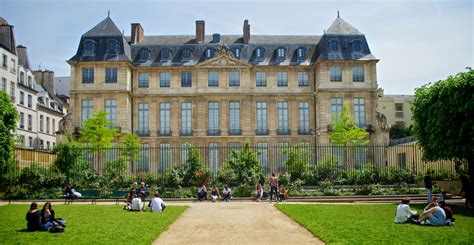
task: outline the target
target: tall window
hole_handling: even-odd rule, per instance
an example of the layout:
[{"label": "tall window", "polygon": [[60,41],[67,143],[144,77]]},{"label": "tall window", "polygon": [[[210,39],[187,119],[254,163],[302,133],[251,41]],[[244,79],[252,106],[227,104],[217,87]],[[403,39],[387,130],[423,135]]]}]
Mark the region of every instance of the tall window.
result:
[{"label": "tall window", "polygon": [[6,78],[2,78],[2,87],[1,87],[3,92],[4,90],[6,93],[7,87],[7,79]]},{"label": "tall window", "polygon": [[150,159],[149,154],[149,145],[147,144],[141,144],[139,149],[138,160],[137,172],[148,172],[149,168],[149,163]]},{"label": "tall window", "polygon": [[278,61],[281,61],[285,59],[285,49],[283,48],[278,48],[277,51],[277,57],[276,57]]},{"label": "tall window", "polygon": [[32,95],[28,95],[27,98],[28,96],[28,107],[31,108],[33,107],[33,100]]},{"label": "tall window", "polygon": [[172,161],[171,157],[172,157],[171,153],[171,149],[170,144],[160,144],[160,168],[161,172],[170,167],[171,167],[171,163]]},{"label": "tall window", "polygon": [[354,98],[353,101],[354,112],[355,122],[358,127],[365,127],[366,123],[365,110],[365,98],[359,97],[358,98]]},{"label": "tall window", "polygon": [[299,61],[301,61],[305,59],[306,59],[306,49],[302,47],[301,47],[297,49],[297,57]]},{"label": "tall window", "polygon": [[343,107],[343,102],[342,98],[331,98],[331,121],[333,124],[338,122],[342,115]]},{"label": "tall window", "polygon": [[39,120],[39,131],[42,132],[44,131],[44,116],[42,115],[40,115]]},{"label": "tall window", "polygon": [[109,124],[110,122],[110,126],[115,127],[117,124],[117,100],[113,99],[106,99],[104,102],[104,107],[106,114],[106,119]]},{"label": "tall window", "polygon": [[333,82],[341,82],[342,80],[342,76],[341,67],[330,67],[329,69],[330,77],[330,81]]},{"label": "tall window", "polygon": [[24,105],[24,92],[22,91],[20,91],[19,96],[19,103],[20,105]]},{"label": "tall window", "polygon": [[189,143],[182,143],[181,146],[181,163],[184,164],[187,162],[189,153],[191,152],[192,145]]},{"label": "tall window", "polygon": [[261,135],[266,134],[268,134],[267,119],[267,103],[265,102],[256,102],[257,106],[256,116],[257,118],[257,131],[256,133]]},{"label": "tall window", "polygon": [[209,155],[208,159],[209,163],[208,163],[210,168],[214,170],[218,170],[219,164],[218,159],[219,161],[219,144],[217,143],[209,143]]},{"label": "tall window", "polygon": [[28,130],[31,131],[32,131],[32,123],[33,125],[32,119],[32,115],[29,114],[27,117],[28,119]]},{"label": "tall window", "polygon": [[171,73],[169,72],[161,72],[160,75],[160,87],[170,87],[171,79]]},{"label": "tall window", "polygon": [[212,48],[208,48],[206,51],[206,57],[208,58],[212,58],[214,54],[214,49]]},{"label": "tall window", "polygon": [[353,82],[364,82],[364,67],[353,67],[352,70],[352,74]]},{"label": "tall window", "polygon": [[213,135],[219,134],[219,103],[217,102],[208,102],[208,134]]},{"label": "tall window", "polygon": [[266,87],[267,85],[267,77],[266,72],[256,72],[256,86],[259,87]]},{"label": "tall window", "polygon": [[240,58],[241,50],[238,48],[236,48],[232,51],[235,51],[233,53],[235,58],[239,59]]},{"label": "tall window", "polygon": [[219,86],[219,72],[215,71],[209,71],[208,74],[208,86],[210,87]]},{"label": "tall window", "polygon": [[181,135],[191,135],[192,133],[192,103],[186,102],[188,103],[182,103],[181,106]]},{"label": "tall window", "polygon": [[288,121],[288,102],[278,102],[277,106],[278,110],[278,134],[289,134]]},{"label": "tall window", "polygon": [[170,103],[160,103],[160,135],[167,136],[171,135],[170,122]]},{"label": "tall window", "polygon": [[238,102],[233,101],[235,102],[229,102],[229,134],[235,135],[241,133],[240,126],[240,102],[236,101]]},{"label": "tall window", "polygon": [[306,72],[300,71],[298,73],[298,85],[301,86],[308,86],[309,82],[308,84],[308,74]]},{"label": "tall window", "polygon": [[258,142],[257,145],[258,160],[264,172],[264,173],[268,173],[268,144],[265,142]]},{"label": "tall window", "polygon": [[288,73],[286,72],[277,72],[277,86],[288,86]]},{"label": "tall window", "polygon": [[56,132],[56,123],[55,119],[52,119],[52,133],[55,134]]},{"label": "tall window", "polygon": [[20,122],[19,126],[22,130],[24,127],[24,113],[22,112],[20,112]]},{"label": "tall window", "polygon": [[2,65],[5,69],[6,68],[8,67],[8,59],[7,55],[3,54],[3,58]]},{"label": "tall window", "polygon": [[240,72],[238,71],[233,71],[229,72],[229,86],[240,86]]},{"label": "tall window", "polygon": [[149,136],[149,107],[148,103],[138,103],[138,134],[141,136]]},{"label": "tall window", "polygon": [[288,157],[289,143],[287,142],[279,142],[278,145],[278,162],[279,172],[283,172],[286,171],[285,166],[285,162],[287,161]]},{"label": "tall window", "polygon": [[106,68],[105,71],[105,82],[108,83],[117,83],[117,68]]},{"label": "tall window", "polygon": [[91,118],[93,114],[93,100],[91,99],[85,99],[81,101],[81,125],[86,120]]},{"label": "tall window", "polygon": [[169,49],[165,48],[166,49],[162,49],[161,54],[161,59],[162,61],[169,60],[171,55],[170,56],[171,52]]},{"label": "tall window", "polygon": [[29,76],[27,78],[27,85],[28,87],[32,87],[32,78],[33,77]]},{"label": "tall window", "polygon": [[46,133],[48,133],[49,135],[50,131],[50,118],[48,117],[46,117]]},{"label": "tall window", "polygon": [[150,87],[149,86],[149,73],[139,73],[139,87],[146,88]]},{"label": "tall window", "polygon": [[94,68],[82,68],[82,83],[85,84],[94,83]]},{"label": "tall window", "polygon": [[15,102],[15,84],[16,83],[12,82],[10,84],[10,94],[11,100],[14,104]]},{"label": "tall window", "polygon": [[183,71],[185,72],[181,72],[181,87],[192,87],[192,73],[188,71]]},{"label": "tall window", "polygon": [[302,134],[309,134],[310,130],[309,123],[309,103],[307,102],[299,102],[299,133]]}]

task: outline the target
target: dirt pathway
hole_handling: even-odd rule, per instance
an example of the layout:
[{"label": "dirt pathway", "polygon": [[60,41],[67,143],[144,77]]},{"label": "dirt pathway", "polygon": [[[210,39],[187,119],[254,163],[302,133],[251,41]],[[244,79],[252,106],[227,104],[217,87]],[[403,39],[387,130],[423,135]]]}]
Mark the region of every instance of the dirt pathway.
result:
[{"label": "dirt pathway", "polygon": [[185,204],[191,207],[156,240],[153,244],[260,244],[325,244],[316,238],[308,231],[279,211],[271,204],[264,202],[260,203],[246,202],[212,203],[204,202],[202,203],[191,203]]}]

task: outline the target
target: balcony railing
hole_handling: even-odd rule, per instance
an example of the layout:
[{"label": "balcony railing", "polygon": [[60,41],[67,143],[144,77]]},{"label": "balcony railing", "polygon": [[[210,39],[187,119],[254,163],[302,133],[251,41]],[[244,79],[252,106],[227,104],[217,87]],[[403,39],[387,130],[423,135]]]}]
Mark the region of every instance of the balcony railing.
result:
[{"label": "balcony railing", "polygon": [[255,134],[258,135],[269,135],[269,130],[267,129],[257,129],[256,131],[255,129]]},{"label": "balcony railing", "polygon": [[213,130],[208,130],[207,133],[208,136],[217,136],[221,135],[221,130],[217,129],[211,129]]},{"label": "balcony railing", "polygon": [[172,131],[170,130],[158,130],[158,136],[170,136],[172,135]]},{"label": "balcony railing", "polygon": [[242,130],[240,129],[230,129],[228,132],[229,135],[242,135]]},{"label": "balcony railing", "polygon": [[140,129],[136,131],[136,134],[141,137],[149,137],[150,135],[150,130],[144,129]]},{"label": "balcony railing", "polygon": [[277,135],[291,135],[291,130],[287,129],[278,129],[277,131]]},{"label": "balcony railing", "polygon": [[193,131],[191,130],[181,130],[180,132],[180,136],[191,136],[193,135]]}]

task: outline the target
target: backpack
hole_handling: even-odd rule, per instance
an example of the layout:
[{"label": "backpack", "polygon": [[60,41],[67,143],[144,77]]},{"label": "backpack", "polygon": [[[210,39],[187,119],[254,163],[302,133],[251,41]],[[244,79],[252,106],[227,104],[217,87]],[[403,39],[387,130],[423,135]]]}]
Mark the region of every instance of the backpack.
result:
[{"label": "backpack", "polygon": [[64,232],[66,225],[65,219],[59,218],[54,221],[53,222],[53,228],[52,226],[49,230],[49,232],[54,233],[59,233]]}]

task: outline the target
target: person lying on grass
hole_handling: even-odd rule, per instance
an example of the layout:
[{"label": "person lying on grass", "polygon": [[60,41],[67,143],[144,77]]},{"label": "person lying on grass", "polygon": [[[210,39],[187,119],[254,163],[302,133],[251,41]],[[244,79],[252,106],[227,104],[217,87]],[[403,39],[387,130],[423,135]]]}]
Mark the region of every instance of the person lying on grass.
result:
[{"label": "person lying on grass", "polygon": [[411,209],[409,205],[410,201],[410,198],[406,197],[401,200],[401,204],[399,204],[396,211],[396,215],[394,219],[394,223],[401,224],[405,223],[409,223],[413,220],[416,220],[420,217],[417,215],[417,211]]},{"label": "person lying on grass", "polygon": [[41,215],[38,209],[38,206],[36,202],[32,202],[28,211],[26,215],[27,227],[27,231],[38,231],[42,230],[41,221]]},{"label": "person lying on grass", "polygon": [[166,203],[159,197],[159,193],[157,192],[154,193],[154,198],[149,202],[148,206],[151,207],[151,211],[154,212],[160,212],[164,211],[166,207]]}]

